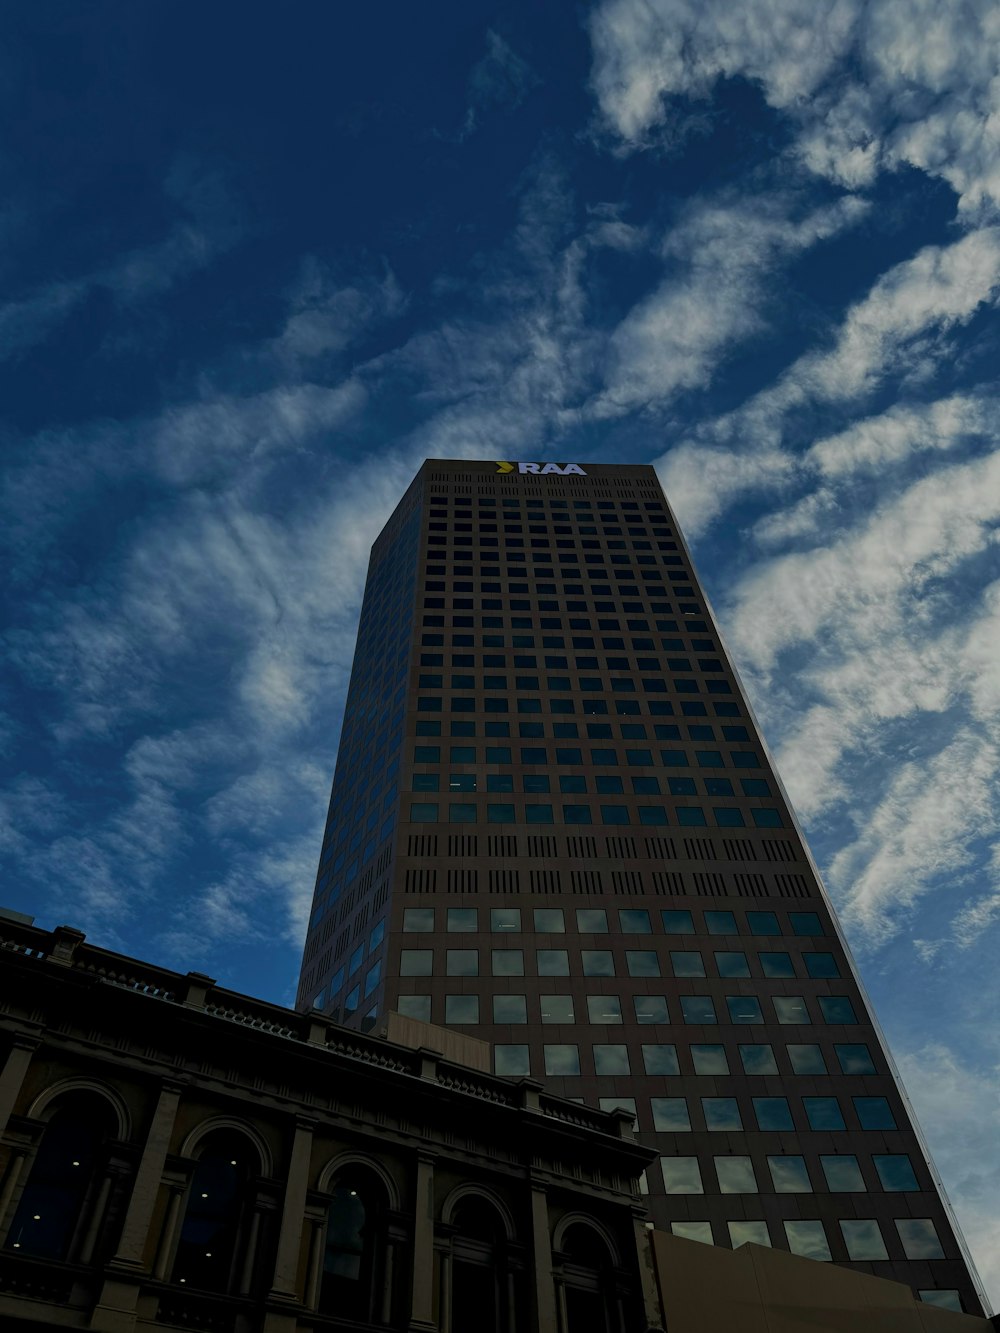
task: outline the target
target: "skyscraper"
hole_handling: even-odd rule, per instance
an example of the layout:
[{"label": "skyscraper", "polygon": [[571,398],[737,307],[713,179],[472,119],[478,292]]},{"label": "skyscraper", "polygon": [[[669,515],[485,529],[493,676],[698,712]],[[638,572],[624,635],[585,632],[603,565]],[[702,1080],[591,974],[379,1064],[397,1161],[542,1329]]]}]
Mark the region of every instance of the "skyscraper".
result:
[{"label": "skyscraper", "polygon": [[563,1096],[635,1112],[638,1136],[661,1154],[648,1176],[648,1205],[658,1227],[719,1245],[767,1244],[903,1281],[936,1302],[979,1312],[976,1282],[835,921],[652,467],[638,466],[427,461],[374,544],[298,997],[349,1025],[372,1028],[388,1010],[458,1028],[491,1041],[496,1073],[540,1079]]}]

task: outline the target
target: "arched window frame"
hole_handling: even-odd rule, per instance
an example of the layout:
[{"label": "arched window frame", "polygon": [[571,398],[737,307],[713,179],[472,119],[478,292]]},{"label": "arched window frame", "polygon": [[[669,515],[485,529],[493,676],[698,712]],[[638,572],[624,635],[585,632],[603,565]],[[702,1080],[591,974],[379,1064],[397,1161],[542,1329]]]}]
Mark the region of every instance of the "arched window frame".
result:
[{"label": "arched window frame", "polygon": [[[556,1287],[559,1333],[583,1333],[570,1323],[567,1290],[582,1291],[601,1298],[604,1311],[604,1325],[600,1330],[593,1320],[595,1307],[591,1304],[586,1333],[623,1333],[626,1328],[625,1311],[631,1301],[631,1284],[622,1265],[621,1253],[614,1235],[605,1225],[588,1214],[573,1212],[563,1216],[554,1229],[552,1238],[553,1256],[553,1273]],[[607,1264],[596,1271],[588,1265],[578,1264],[566,1250],[568,1233],[577,1227],[584,1228],[603,1249],[607,1257]]]},{"label": "arched window frame", "polygon": [[[242,1120],[228,1117],[214,1117],[197,1125],[188,1135],[180,1150],[186,1166],[184,1186],[178,1197],[178,1206],[171,1219],[171,1209],[161,1240],[161,1258],[156,1266],[169,1281],[192,1291],[213,1295],[251,1295],[261,1279],[256,1260],[262,1244],[261,1222],[269,1203],[262,1198],[262,1181],[273,1173],[272,1156],[268,1144],[252,1125]],[[248,1152],[248,1171],[240,1186],[231,1259],[223,1289],[203,1287],[181,1281],[177,1268],[183,1233],[200,1164],[214,1136],[227,1133],[245,1140]]]},{"label": "arched window frame", "polygon": [[[441,1302],[441,1333],[463,1333],[454,1324],[454,1288],[456,1263],[478,1264],[493,1274],[498,1330],[502,1333],[517,1333],[524,1300],[521,1281],[525,1268],[523,1251],[518,1242],[513,1216],[505,1201],[489,1187],[472,1182],[456,1186],[444,1201],[437,1230]],[[499,1239],[495,1246],[461,1234],[460,1221],[462,1206],[471,1202],[479,1203],[490,1209],[497,1219]]]},{"label": "arched window frame", "polygon": [[110,1243],[109,1218],[131,1172],[131,1153],[125,1141],[131,1136],[131,1119],[126,1103],[116,1090],[100,1081],[84,1077],[71,1077],[60,1080],[44,1089],[29,1106],[26,1118],[30,1135],[21,1151],[16,1146],[10,1155],[3,1185],[7,1206],[0,1221],[4,1248],[31,1257],[31,1250],[13,1236],[20,1209],[32,1182],[50,1125],[66,1107],[66,1099],[80,1095],[93,1096],[96,1110],[107,1116],[105,1127],[98,1137],[88,1179],[82,1189],[67,1241],[58,1261],[87,1265],[103,1255]]},{"label": "arched window frame", "polygon": [[375,1201],[370,1223],[376,1228],[369,1235],[364,1259],[365,1287],[360,1299],[364,1308],[357,1317],[374,1324],[390,1325],[398,1310],[397,1288],[401,1253],[408,1239],[400,1210],[400,1194],[396,1181],[380,1162],[364,1154],[350,1151],[339,1154],[327,1163],[319,1175],[316,1191],[310,1196],[307,1218],[311,1226],[306,1291],[306,1305],[322,1313],[332,1313],[324,1310],[324,1266],[330,1210],[338,1189],[344,1182],[362,1185],[362,1197]]}]

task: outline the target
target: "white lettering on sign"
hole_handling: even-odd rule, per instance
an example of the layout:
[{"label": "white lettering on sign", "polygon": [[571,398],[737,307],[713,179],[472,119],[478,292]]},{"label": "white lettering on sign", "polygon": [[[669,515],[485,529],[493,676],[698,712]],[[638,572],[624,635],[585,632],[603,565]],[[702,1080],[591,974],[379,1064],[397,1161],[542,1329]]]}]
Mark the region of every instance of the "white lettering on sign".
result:
[{"label": "white lettering on sign", "polygon": [[574,463],[561,464],[557,463],[519,462],[511,462],[503,461],[497,463],[497,472],[507,474],[516,470],[519,474],[568,476],[572,475],[583,476],[587,475],[582,466]]}]

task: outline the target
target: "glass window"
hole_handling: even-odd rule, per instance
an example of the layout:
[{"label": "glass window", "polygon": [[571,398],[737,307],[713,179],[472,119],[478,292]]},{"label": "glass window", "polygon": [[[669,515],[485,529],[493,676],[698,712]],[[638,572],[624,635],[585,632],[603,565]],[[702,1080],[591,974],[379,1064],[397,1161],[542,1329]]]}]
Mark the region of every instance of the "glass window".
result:
[{"label": "glass window", "polygon": [[414,747],[414,763],[438,763],[440,760],[440,746],[429,746],[419,745]]},{"label": "glass window", "polygon": [[543,949],[536,951],[536,958],[537,972],[539,976],[569,976],[569,969],[568,952],[564,950]]},{"label": "glass window", "polygon": [[868,1047],[864,1044],[838,1044],[833,1045],[842,1073],[862,1075],[875,1074],[876,1070]]},{"label": "glass window", "polygon": [[955,1289],[918,1289],[917,1295],[922,1302],[955,1312],[962,1313],[964,1309],[959,1291]]},{"label": "glass window", "polygon": [[784,1025],[807,1025],[811,1022],[805,999],[800,996],[774,996],[772,999],[778,1023]]},{"label": "glass window", "polygon": [[703,810],[699,807],[691,806],[687,807],[678,807],[676,812],[678,825],[685,827],[701,827],[706,825],[706,819]]},{"label": "glass window", "polygon": [[822,927],[818,914],[814,912],[789,912],[789,919],[792,931],[796,936],[820,936],[825,933]]},{"label": "glass window", "polygon": [[734,913],[726,910],[709,910],[704,913],[705,925],[709,934],[716,935],[734,935],[738,934]]},{"label": "glass window", "polygon": [[526,824],[550,824],[554,823],[553,808],[551,804],[526,804],[525,809]]},{"label": "glass window", "polygon": [[447,949],[446,954],[446,976],[477,976],[479,972],[479,951],[475,949]]},{"label": "glass window", "polygon": [[403,915],[403,931],[409,933],[432,933],[434,929],[434,908],[406,908]]},{"label": "glass window", "polygon": [[808,976],[818,979],[839,978],[840,970],[834,955],[830,953],[803,953],[803,959]]},{"label": "glass window", "polygon": [[793,1073],[800,1075],[824,1075],[828,1072],[821,1048],[815,1044],[789,1044],[786,1048],[791,1065]]},{"label": "glass window", "polygon": [[578,932],[587,934],[607,933],[608,929],[607,913],[605,909],[577,909],[576,915]]},{"label": "glass window", "polygon": [[758,1190],[752,1162],[749,1156],[734,1155],[725,1157],[717,1156],[714,1160],[721,1194],[756,1194]]},{"label": "glass window", "polygon": [[927,1218],[896,1219],[895,1225],[907,1259],[916,1260],[943,1259],[945,1257],[933,1221]]},{"label": "glass window", "polygon": [[713,807],[713,812],[716,824],[720,827],[742,827],[744,823],[742,813],[737,807]]},{"label": "glass window", "polygon": [[486,787],[488,792],[493,793],[506,793],[513,792],[514,789],[513,774],[487,774]]},{"label": "glass window", "polygon": [[812,1189],[804,1158],[796,1155],[769,1155],[767,1160],[775,1193],[811,1193]]},{"label": "glass window", "polygon": [[453,763],[475,763],[476,759],[476,751],[474,746],[450,746],[450,761]]},{"label": "glass window", "polygon": [[412,776],[411,789],[415,792],[437,792],[439,789],[439,774],[435,772],[433,773],[414,773]]},{"label": "glass window", "polygon": [[669,1023],[668,1007],[666,997],[662,995],[635,995],[633,999],[636,1021],[641,1024]]},{"label": "glass window", "polygon": [[593,1024],[622,1024],[623,1020],[620,997],[610,995],[589,995],[587,1001],[589,1022]]},{"label": "glass window", "polygon": [[710,1221],[672,1221],[670,1225],[672,1235],[711,1245],[715,1244]]},{"label": "glass window", "polygon": [[697,951],[671,951],[670,958],[674,975],[678,977],[705,977],[705,968],[701,954]]},{"label": "glass window", "polygon": [[654,1131],[683,1132],[690,1131],[691,1126],[686,1099],[682,1097],[650,1097]]},{"label": "glass window", "polygon": [[475,995],[446,995],[445,1000],[445,1021],[449,1024],[475,1024],[479,1022],[479,997]]},{"label": "glass window", "polygon": [[521,928],[521,913],[519,908],[495,908],[490,910],[490,928],[492,932],[519,932]]},{"label": "glass window", "polygon": [[449,822],[456,823],[472,823],[476,822],[477,816],[477,808],[475,804],[465,804],[451,803],[449,807]]},{"label": "glass window", "polygon": [[565,804],[563,808],[563,822],[568,825],[588,825],[592,823],[591,811],[589,805],[577,804]]},{"label": "glass window", "polygon": [[896,1121],[885,1097],[853,1097],[855,1111],[862,1129],[869,1130],[889,1130],[897,1128]]},{"label": "glass window", "polygon": [[[616,1096],[598,1098],[599,1108],[603,1111],[612,1111],[618,1109],[629,1111],[633,1118],[633,1128],[637,1126],[637,1113],[635,1099],[630,1097]],[[640,1193],[649,1191],[640,1189]],[[646,1178],[643,1173],[643,1180]]]},{"label": "glass window", "polygon": [[433,951],[429,949],[423,950],[409,950],[405,949],[400,951],[400,976],[432,976]]},{"label": "glass window", "polygon": [[668,934],[695,934],[692,914],[689,910],[679,909],[662,910],[660,914],[664,931]]},{"label": "glass window", "polygon": [[526,1044],[497,1044],[493,1045],[495,1072],[499,1075],[518,1077],[528,1076],[530,1072],[529,1049]]},{"label": "glass window", "polygon": [[494,1023],[503,1024],[522,1024],[527,1022],[526,1005],[526,997],[522,995],[495,994],[492,998],[493,1018]]},{"label": "glass window", "polygon": [[745,1244],[753,1244],[770,1247],[770,1238],[767,1225],[764,1221],[731,1221],[727,1223],[731,1246],[734,1250]]},{"label": "glass window", "polygon": [[743,1127],[737,1099],[732,1097],[702,1097],[701,1102],[707,1130],[716,1131],[740,1131]]},{"label": "glass window", "polygon": [[419,803],[413,802],[410,806],[410,818],[411,822],[438,822],[438,803]]},{"label": "glass window", "polygon": [[862,1220],[841,1220],[839,1224],[849,1257],[853,1261],[871,1261],[886,1260],[888,1257],[877,1220],[872,1219]]},{"label": "glass window", "polygon": [[803,1102],[810,1127],[815,1130],[825,1130],[836,1131],[845,1129],[845,1123],[836,1097],[804,1097]]},{"label": "glass window", "polygon": [[725,978],[738,978],[750,976],[750,970],[745,953],[733,951],[715,952],[715,961],[719,976]]},{"label": "glass window", "polygon": [[585,776],[575,775],[562,775],[559,779],[559,788],[561,793],[566,794],[578,794],[587,792],[587,782]]},{"label": "glass window", "polygon": [[763,1016],[759,1000],[754,996],[727,996],[726,1000],[730,1021],[735,1024],[756,1024],[763,1023]]},{"label": "glass window", "polygon": [[554,908],[544,909],[535,908],[533,915],[535,931],[541,933],[565,933],[565,926],[563,910]]},{"label": "glass window", "polygon": [[541,995],[540,1000],[541,1020],[543,1024],[571,1024],[575,1023],[573,996],[568,994],[556,994],[554,995]]},{"label": "glass window", "polygon": [[675,1046],[671,1044],[642,1044],[642,1050],[645,1072],[649,1075],[677,1076],[679,1072],[679,1066]]},{"label": "glass window", "polygon": [[600,976],[607,977],[615,975],[614,962],[613,956],[610,950],[581,950],[582,971],[584,976]]},{"label": "glass window", "polygon": [[623,1044],[594,1044],[593,1049],[593,1055],[596,1075],[628,1075],[630,1070],[627,1046]]},{"label": "glass window", "polygon": [[857,1020],[851,1000],[844,996],[819,996],[818,1001],[825,1022],[829,1024],[842,1024],[847,1025],[856,1024]]},{"label": "glass window", "polygon": [[652,930],[649,912],[644,909],[619,909],[619,922],[622,933],[641,934],[651,934]]},{"label": "glass window", "polygon": [[776,913],[769,911],[747,911],[747,926],[751,935],[776,935],[780,934]]},{"label": "glass window", "polygon": [[698,1159],[692,1155],[687,1157],[660,1157],[660,1163],[665,1191],[668,1195],[704,1194]]},{"label": "glass window", "polygon": [[493,976],[524,976],[524,962],[523,951],[519,949],[504,948],[491,950],[491,964]]},{"label": "glass window", "polygon": [[431,997],[423,995],[401,995],[397,997],[396,1010],[400,1015],[426,1022],[431,1022]]},{"label": "glass window", "polygon": [[795,976],[794,967],[790,955],[783,952],[762,952],[757,955],[763,974],[766,978],[779,979],[791,978]]},{"label": "glass window", "polygon": [[918,1185],[910,1159],[907,1154],[874,1154],[872,1160],[883,1188],[887,1192],[917,1191]]},{"label": "glass window", "polygon": [[823,1223],[818,1220],[786,1220],[783,1224],[789,1251],[794,1254],[815,1260],[829,1262],[832,1258]]},{"label": "glass window", "polygon": [[717,1020],[713,1001],[710,996],[680,996],[680,1003],[684,1024],[715,1024]]},{"label": "glass window", "polygon": [[725,1047],[720,1044],[693,1043],[690,1047],[695,1073],[699,1075],[728,1075],[730,1071]]},{"label": "glass window", "polygon": [[783,1097],[754,1097],[752,1100],[759,1130],[772,1130],[777,1131],[790,1130],[794,1127],[787,1099]]},{"label": "glass window", "polygon": [[623,794],[623,783],[620,777],[612,775],[598,775],[595,779],[595,788],[598,793],[603,794]]},{"label": "glass window", "polygon": [[626,950],[625,954],[628,974],[634,977],[660,977],[659,959],[655,951],[641,950]]},{"label": "glass window", "polygon": [[772,1048],[769,1044],[740,1044],[739,1050],[745,1074],[763,1075],[774,1074],[778,1072]]},{"label": "glass window", "polygon": [[488,764],[507,764],[511,763],[511,749],[507,746],[488,746],[486,749],[486,760]]},{"label": "glass window", "polygon": [[577,1045],[561,1043],[543,1045],[544,1068],[545,1074],[549,1076],[572,1076],[579,1075],[580,1071],[579,1049]]},{"label": "glass window", "polygon": [[474,908],[448,908],[447,913],[447,929],[449,933],[475,933],[478,929],[478,910]]},{"label": "glass window", "polygon": [[679,796],[697,795],[697,789],[694,779],[689,777],[680,776],[678,777],[669,777],[667,781],[668,788],[670,795]]},{"label": "glass window", "polygon": [[612,805],[601,805],[600,807],[602,822],[606,825],[626,825],[630,822],[628,809],[624,806]]}]

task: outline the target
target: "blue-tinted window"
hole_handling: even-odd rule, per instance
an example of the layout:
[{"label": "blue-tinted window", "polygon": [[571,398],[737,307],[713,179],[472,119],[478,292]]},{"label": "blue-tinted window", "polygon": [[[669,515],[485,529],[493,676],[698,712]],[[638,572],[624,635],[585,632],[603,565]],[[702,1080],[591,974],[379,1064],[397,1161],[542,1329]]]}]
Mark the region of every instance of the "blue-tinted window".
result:
[{"label": "blue-tinted window", "polygon": [[834,955],[830,953],[803,953],[803,959],[807,973],[810,977],[818,979],[839,978],[840,970]]},{"label": "blue-tinted window", "polygon": [[866,1187],[857,1158],[850,1154],[839,1154],[835,1155],[820,1155],[820,1162],[829,1191],[837,1193],[857,1193],[866,1191]]},{"label": "blue-tinted window", "polygon": [[707,824],[703,808],[690,806],[692,807],[678,807],[676,812],[678,824],[683,827],[701,827]]},{"label": "blue-tinted window", "polygon": [[824,934],[819,915],[814,912],[789,912],[789,919],[792,931],[796,936],[819,936]]},{"label": "blue-tinted window", "polygon": [[670,794],[676,796],[695,795],[697,790],[695,780],[689,777],[669,777],[667,781]]},{"label": "blue-tinted window", "polygon": [[412,777],[412,790],[416,792],[436,792],[439,788],[439,773],[414,773]]},{"label": "blue-tinted window", "polygon": [[818,1001],[825,1022],[829,1024],[843,1024],[847,1025],[856,1024],[857,1020],[851,1000],[845,996],[819,996]]},{"label": "blue-tinted window", "polygon": [[715,1024],[717,1020],[713,1001],[710,996],[680,996],[680,1003],[684,1024]]},{"label": "blue-tinted window", "polygon": [[410,818],[411,822],[437,822],[438,818],[438,803],[411,803],[410,810]]},{"label": "blue-tinted window", "polygon": [[866,1075],[875,1073],[876,1069],[869,1048],[864,1044],[835,1044],[834,1049],[842,1072],[846,1074]]},{"label": "blue-tinted window", "polygon": [[491,804],[487,806],[487,816],[488,822],[495,823],[513,823],[515,817],[514,810],[514,806],[510,804]]},{"label": "blue-tinted window", "polygon": [[709,910],[704,913],[705,925],[708,933],[714,935],[734,935],[738,934],[734,913],[727,910]]},{"label": "blue-tinted window", "polygon": [[713,812],[716,824],[720,827],[744,827],[744,821],[742,813],[737,807],[713,807]]},{"label": "blue-tinted window", "polygon": [[747,926],[751,935],[776,935],[780,934],[777,918],[775,912],[765,911],[747,911]]},{"label": "blue-tinted window", "polygon": [[691,911],[684,909],[668,909],[660,911],[661,919],[664,931],[669,934],[694,934],[694,925]]},{"label": "blue-tinted window", "polygon": [[919,1188],[909,1156],[905,1154],[881,1154],[873,1156],[872,1160],[884,1191],[891,1192],[915,1191]]},{"label": "blue-tinted window", "polygon": [[783,979],[794,977],[795,971],[790,955],[784,952],[762,952],[757,955],[764,976],[768,978]]},{"label": "blue-tinted window", "polygon": [[563,806],[563,822],[568,825],[588,825],[592,823],[591,811],[589,805],[581,804]]},{"label": "blue-tinted window", "polygon": [[791,1130],[793,1126],[792,1116],[786,1097],[770,1096],[752,1098],[758,1129],[768,1131],[778,1131]]},{"label": "blue-tinted window", "polygon": [[716,966],[720,977],[729,978],[750,977],[750,970],[745,953],[737,951],[720,951],[715,953]]},{"label": "blue-tinted window", "polygon": [[670,958],[674,975],[678,977],[705,977],[705,968],[701,953],[697,951],[671,951]]},{"label": "blue-tinted window", "polygon": [[636,1021],[641,1024],[667,1023],[669,1019],[667,1001],[665,996],[659,995],[635,995],[633,999]]},{"label": "blue-tinted window", "polygon": [[602,822],[607,825],[624,825],[630,822],[628,808],[624,806],[610,805],[601,805],[600,807]]},{"label": "blue-tinted window", "polygon": [[707,1129],[713,1131],[740,1131],[743,1127],[737,1099],[732,1097],[706,1097],[701,1099],[702,1108]]},{"label": "blue-tinted window", "polygon": [[777,809],[769,808],[756,808],[751,811],[752,818],[755,826],[761,828],[769,828],[782,827],[783,823],[780,813]]},{"label": "blue-tinted window", "polygon": [[815,1130],[845,1130],[845,1125],[838,1101],[835,1097],[804,1097],[803,1102],[810,1127]]},{"label": "blue-tinted window", "polygon": [[736,1024],[753,1024],[764,1023],[760,1002],[755,996],[727,996],[726,1000],[730,1021]]},{"label": "blue-tinted window", "polygon": [[771,1044],[740,1044],[739,1050],[744,1072],[749,1075],[772,1075],[778,1072],[776,1063]]},{"label": "blue-tinted window", "polygon": [[821,1047],[815,1044],[788,1044],[786,1048],[793,1072],[798,1075],[824,1075],[828,1072]]},{"label": "blue-tinted window", "polygon": [[861,1128],[865,1130],[890,1130],[897,1128],[895,1118],[885,1097],[854,1097],[853,1101],[856,1114]]}]

